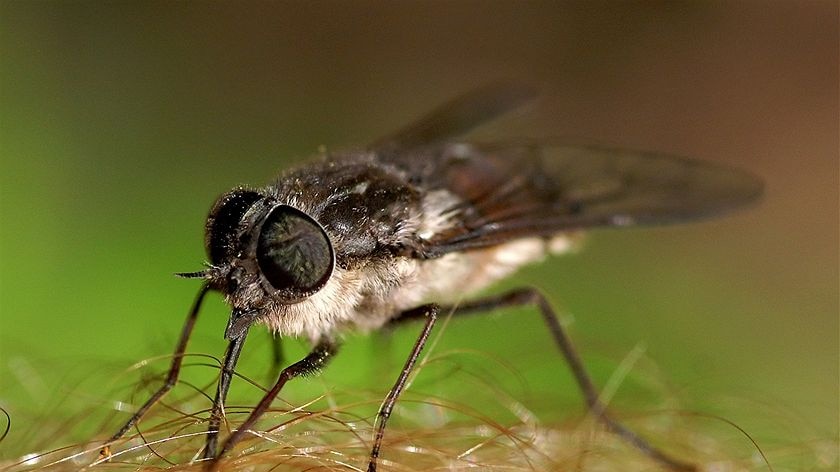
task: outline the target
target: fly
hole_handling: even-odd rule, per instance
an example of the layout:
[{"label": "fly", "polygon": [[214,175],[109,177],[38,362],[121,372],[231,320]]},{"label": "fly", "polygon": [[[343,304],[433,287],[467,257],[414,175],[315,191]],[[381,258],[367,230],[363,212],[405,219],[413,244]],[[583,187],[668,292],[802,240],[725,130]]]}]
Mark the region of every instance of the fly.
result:
[{"label": "fly", "polygon": [[[671,156],[606,148],[507,142],[481,143],[458,139],[465,132],[534,98],[530,88],[494,83],[443,105],[416,123],[362,150],[328,154],[313,162],[287,171],[266,187],[237,187],[218,198],[207,217],[205,244],[209,260],[206,270],[181,275],[205,280],[183,327],[166,381],[109,441],[100,454],[107,459],[110,445],[124,435],[176,383],[187,344],[205,295],[211,290],[220,292],[232,309],[224,334],[228,344],[210,417],[204,452],[208,470],[217,470],[221,460],[244,437],[290,379],[319,371],[338,352],[341,335],[350,331],[371,331],[419,320],[424,324],[399,376],[378,411],[367,471],[375,471],[386,423],[440,312],[462,315],[516,305],[532,305],[541,313],[553,338],[569,366],[590,410],[606,427],[660,463],[677,470],[694,470],[694,466],[660,451],[611,417],[553,309],[537,289],[522,289],[458,304],[464,295],[478,292],[522,266],[568,248],[578,231],[596,227],[661,224],[720,214],[755,200],[762,192],[762,182],[748,173],[714,164]],[[311,353],[281,371],[275,383],[244,421],[219,447],[218,438],[226,396],[241,349],[251,327],[260,323],[281,337],[303,337],[311,343]]]}]

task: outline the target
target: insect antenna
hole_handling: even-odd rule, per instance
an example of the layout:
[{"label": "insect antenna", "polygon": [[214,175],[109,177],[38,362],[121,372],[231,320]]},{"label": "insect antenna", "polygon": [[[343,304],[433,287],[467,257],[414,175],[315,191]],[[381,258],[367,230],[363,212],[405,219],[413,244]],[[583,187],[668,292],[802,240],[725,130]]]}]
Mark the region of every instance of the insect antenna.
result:
[{"label": "insect antenna", "polygon": [[178,272],[173,275],[182,278],[207,278],[210,273],[210,269],[206,269],[201,271],[187,272]]}]

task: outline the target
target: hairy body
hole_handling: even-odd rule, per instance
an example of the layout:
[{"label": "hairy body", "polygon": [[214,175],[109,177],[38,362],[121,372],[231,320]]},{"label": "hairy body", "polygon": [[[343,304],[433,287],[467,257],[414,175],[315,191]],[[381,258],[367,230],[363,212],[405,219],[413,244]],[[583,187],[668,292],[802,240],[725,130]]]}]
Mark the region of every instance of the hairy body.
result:
[{"label": "hairy body", "polygon": [[[304,336],[314,343],[324,337],[336,337],[349,330],[370,331],[378,329],[399,313],[429,302],[452,304],[508,276],[522,266],[540,260],[548,254],[560,254],[573,249],[581,238],[581,233],[572,231],[547,237],[526,237],[495,246],[466,252],[455,252],[428,259],[412,257],[404,249],[418,247],[457,228],[463,220],[464,199],[445,188],[425,188],[404,169],[382,163],[375,152],[359,152],[322,156],[319,163],[306,165],[283,174],[274,185],[256,191],[269,195],[279,203],[300,209],[323,223],[336,251],[336,266],[329,280],[319,291],[295,304],[273,303],[252,284],[239,284],[243,289],[227,294],[227,301],[233,306],[249,305],[263,313],[255,320],[281,336]],[[312,199],[309,194],[319,189],[330,190]],[[305,192],[308,198],[299,198]]]}]

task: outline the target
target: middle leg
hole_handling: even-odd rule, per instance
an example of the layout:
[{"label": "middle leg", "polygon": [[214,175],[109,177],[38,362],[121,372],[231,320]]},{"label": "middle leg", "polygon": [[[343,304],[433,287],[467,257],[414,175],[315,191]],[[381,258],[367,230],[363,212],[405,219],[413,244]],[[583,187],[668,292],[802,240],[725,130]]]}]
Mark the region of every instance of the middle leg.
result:
[{"label": "middle leg", "polygon": [[426,322],[397,380],[379,409],[376,420],[374,444],[369,457],[368,472],[375,472],[385,427],[395,404],[404,387],[408,377],[414,366],[419,355],[426,343],[436,320],[439,307],[434,304],[429,304],[401,313],[397,318],[404,316],[414,318],[424,317]]}]

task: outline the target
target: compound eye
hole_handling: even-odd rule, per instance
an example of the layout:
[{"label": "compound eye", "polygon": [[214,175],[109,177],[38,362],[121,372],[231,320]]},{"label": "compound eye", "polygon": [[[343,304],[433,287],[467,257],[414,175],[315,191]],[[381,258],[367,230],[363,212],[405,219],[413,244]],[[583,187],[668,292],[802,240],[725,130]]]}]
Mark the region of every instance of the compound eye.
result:
[{"label": "compound eye", "polygon": [[275,290],[286,292],[285,296],[291,298],[300,298],[310,295],[324,286],[332,273],[335,261],[334,250],[324,229],[313,219],[301,211],[285,205],[280,205],[272,210],[264,221],[259,234],[256,254],[259,267],[263,275]]},{"label": "compound eye", "polygon": [[229,261],[237,249],[237,231],[243,217],[253,204],[262,198],[257,192],[239,189],[226,193],[219,198],[212,208],[207,220],[205,238],[205,245],[212,265],[220,265]]}]

